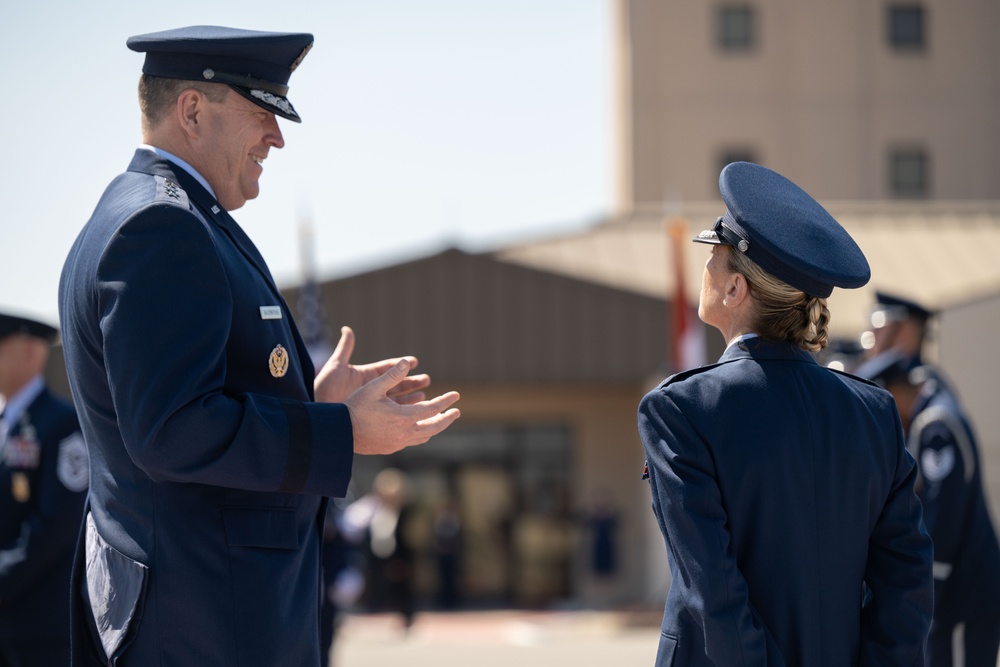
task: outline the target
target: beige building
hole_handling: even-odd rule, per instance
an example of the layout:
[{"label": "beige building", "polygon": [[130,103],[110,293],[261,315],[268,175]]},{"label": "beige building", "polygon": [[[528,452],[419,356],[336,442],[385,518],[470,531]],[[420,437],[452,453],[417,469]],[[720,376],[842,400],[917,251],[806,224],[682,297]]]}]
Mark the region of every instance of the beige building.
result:
[{"label": "beige building", "polygon": [[821,200],[883,200],[916,199],[959,200],[1000,199],[1000,42],[994,37],[1000,22],[1000,2],[993,0],[843,0],[837,2],[773,0],[711,0],[707,1],[615,0],[618,102],[618,210],[623,213],[637,207],[716,199],[720,166],[737,159],[749,159],[785,173]]}]

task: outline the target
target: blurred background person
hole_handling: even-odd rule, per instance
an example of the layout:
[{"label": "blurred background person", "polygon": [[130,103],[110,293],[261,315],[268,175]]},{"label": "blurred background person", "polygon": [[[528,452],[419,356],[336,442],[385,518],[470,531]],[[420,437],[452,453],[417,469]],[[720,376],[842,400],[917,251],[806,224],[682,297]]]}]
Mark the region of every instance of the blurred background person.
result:
[{"label": "blurred background person", "polygon": [[615,498],[607,488],[601,487],[594,493],[589,505],[580,512],[578,519],[581,537],[588,555],[587,561],[590,577],[590,585],[593,597],[591,605],[597,608],[611,608],[618,604],[620,596],[620,573],[621,549],[619,543],[620,534],[623,522]]},{"label": "blurred background person", "polygon": [[359,599],[364,589],[364,574],[360,560],[362,556],[356,540],[344,530],[342,525],[343,511],[336,500],[331,499],[325,519],[322,561],[323,565],[324,591],[320,620],[321,624],[321,667],[328,667],[333,664],[333,646],[343,618],[343,612]]},{"label": "blurred background person", "polygon": [[393,611],[401,614],[404,630],[408,632],[413,622],[415,612],[412,582],[414,565],[414,552],[406,531],[411,505],[410,479],[398,468],[385,468],[375,476],[370,492],[348,507],[344,517],[344,529],[347,535],[363,533],[362,550],[367,555],[368,571],[364,601],[372,611]]},{"label": "blurred background person", "polygon": [[610,578],[617,572],[617,544],[616,535],[618,528],[618,516],[609,492],[605,489],[601,489],[594,502],[588,521],[588,526],[591,532],[591,566],[595,575],[600,578]]},{"label": "blurred background person", "polygon": [[873,373],[884,366],[885,360],[882,355],[886,353],[897,352],[904,357],[913,360],[913,365],[921,367],[921,372],[927,379],[932,379],[935,393],[952,395],[952,401],[958,402],[957,392],[940,367],[930,362],[928,352],[932,338],[931,329],[937,313],[912,299],[882,291],[875,291],[875,301],[870,314],[870,329],[863,333],[860,341],[865,355],[852,373],[869,379]]},{"label": "blurred background person", "polygon": [[458,505],[453,496],[448,496],[441,504],[434,516],[432,528],[432,540],[438,574],[437,603],[442,610],[453,610],[460,605],[459,581],[461,572],[462,520]]},{"label": "blurred background person", "polygon": [[[865,376],[890,391],[896,401],[907,440],[907,446],[920,465],[916,489],[924,510],[924,520],[934,544],[934,613],[928,647],[930,667],[949,667],[954,664],[970,667],[996,667],[1000,647],[1000,548],[989,514],[982,478],[979,452],[972,427],[957,399],[920,360],[900,349],[890,349],[867,362],[861,370]],[[952,661],[955,655],[964,657],[964,661]]]},{"label": "blurred background person", "polygon": [[899,349],[909,356],[920,359],[924,350],[924,346],[929,337],[929,324],[934,316],[934,312],[913,300],[883,291],[877,290],[875,294],[876,301],[870,313],[870,329],[863,334],[861,342],[869,358],[891,349]]},{"label": "blurred background person", "polygon": [[48,390],[42,376],[57,330],[45,323],[0,313],[0,511],[0,667],[49,667],[69,664],[69,610],[71,565],[89,480],[88,459],[73,406]]}]

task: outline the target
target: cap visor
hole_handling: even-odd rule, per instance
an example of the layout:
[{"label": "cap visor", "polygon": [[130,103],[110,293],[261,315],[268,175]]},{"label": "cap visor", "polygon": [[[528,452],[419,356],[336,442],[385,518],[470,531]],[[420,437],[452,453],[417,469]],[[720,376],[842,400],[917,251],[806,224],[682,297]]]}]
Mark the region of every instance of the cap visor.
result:
[{"label": "cap visor", "polygon": [[230,85],[231,88],[250,101],[264,109],[273,113],[276,115],[291,121],[301,123],[301,118],[297,113],[287,98],[264,91],[256,89],[250,89],[240,86]]},{"label": "cap visor", "polygon": [[725,244],[725,241],[721,239],[717,233],[711,230],[706,230],[701,232],[698,236],[691,239],[694,242],[699,243],[716,245]]}]

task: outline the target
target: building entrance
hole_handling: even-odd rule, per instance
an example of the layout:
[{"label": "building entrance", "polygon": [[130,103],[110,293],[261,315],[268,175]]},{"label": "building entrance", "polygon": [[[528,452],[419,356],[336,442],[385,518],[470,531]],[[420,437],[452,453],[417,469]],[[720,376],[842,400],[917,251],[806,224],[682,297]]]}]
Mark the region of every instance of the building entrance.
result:
[{"label": "building entrance", "polygon": [[422,446],[408,449],[388,457],[358,457],[355,461],[355,493],[366,493],[378,471],[391,466],[404,472],[410,482],[409,506],[402,532],[413,551],[413,589],[419,605],[439,608],[499,606],[544,606],[571,595],[570,560],[574,530],[570,494],[571,457],[570,436],[566,426],[556,425],[455,426]]}]

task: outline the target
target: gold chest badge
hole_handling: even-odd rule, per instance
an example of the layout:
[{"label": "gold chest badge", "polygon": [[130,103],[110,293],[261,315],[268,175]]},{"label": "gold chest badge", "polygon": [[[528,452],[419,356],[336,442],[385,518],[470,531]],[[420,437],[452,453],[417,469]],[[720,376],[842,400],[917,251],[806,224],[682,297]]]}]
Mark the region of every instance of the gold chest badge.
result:
[{"label": "gold chest badge", "polygon": [[30,483],[26,474],[22,472],[14,472],[11,476],[12,485],[11,492],[13,497],[16,502],[21,503],[27,502],[30,498],[31,492]]},{"label": "gold chest badge", "polygon": [[284,376],[288,369],[289,360],[287,351],[282,345],[278,344],[271,352],[269,358],[269,369],[272,376],[276,378],[280,378]]}]

